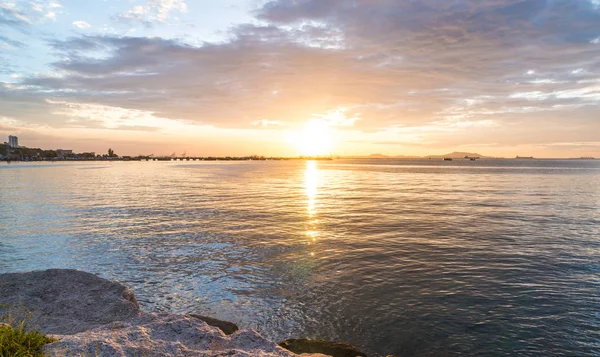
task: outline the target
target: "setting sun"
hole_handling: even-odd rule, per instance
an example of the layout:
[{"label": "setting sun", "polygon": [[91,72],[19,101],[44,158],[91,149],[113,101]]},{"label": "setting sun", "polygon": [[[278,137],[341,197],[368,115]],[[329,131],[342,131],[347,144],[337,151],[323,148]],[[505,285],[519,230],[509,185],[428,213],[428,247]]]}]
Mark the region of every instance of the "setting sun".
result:
[{"label": "setting sun", "polygon": [[291,134],[290,137],[290,141],[296,148],[300,155],[309,156],[326,156],[330,155],[333,147],[333,132],[325,120],[315,119],[310,121],[300,130]]},{"label": "setting sun", "polygon": [[0,317],[11,314],[19,321],[0,321],[0,357],[7,356],[5,342],[20,355],[111,357],[230,355],[278,357],[301,354],[353,356],[600,356],[600,20],[600,0],[0,0]]}]

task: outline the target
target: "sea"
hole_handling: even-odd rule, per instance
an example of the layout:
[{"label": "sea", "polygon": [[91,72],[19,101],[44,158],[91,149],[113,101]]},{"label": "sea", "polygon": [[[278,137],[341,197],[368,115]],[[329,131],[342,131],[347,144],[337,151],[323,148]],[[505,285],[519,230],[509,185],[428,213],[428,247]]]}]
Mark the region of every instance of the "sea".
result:
[{"label": "sea", "polygon": [[237,323],[242,328],[250,328],[275,341],[299,337],[344,341],[373,356],[600,356],[600,160],[541,160],[492,159],[443,161],[439,159],[348,159],[327,161],[255,161],[233,162],[180,161],[160,162],[0,163],[0,273],[74,267],[130,286],[143,309],[153,312],[197,313]]}]

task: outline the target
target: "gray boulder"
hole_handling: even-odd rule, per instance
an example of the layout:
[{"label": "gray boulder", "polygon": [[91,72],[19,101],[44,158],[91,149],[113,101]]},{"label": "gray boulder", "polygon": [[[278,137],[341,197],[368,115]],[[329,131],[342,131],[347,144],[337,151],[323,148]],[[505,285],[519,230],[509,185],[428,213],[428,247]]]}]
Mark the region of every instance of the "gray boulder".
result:
[{"label": "gray boulder", "polygon": [[31,313],[29,326],[44,333],[55,334],[73,334],[117,321],[121,321],[141,315],[138,303],[130,289],[122,284],[104,279],[92,274],[76,270],[50,269],[50,270],[19,273],[0,274],[0,315],[4,316],[10,313],[18,318]]},{"label": "gray boulder", "polygon": [[48,357],[94,356],[111,357],[129,357],[142,356],[146,357],[197,356],[237,356],[292,357],[297,355],[280,347],[272,341],[267,340],[252,330],[243,330],[230,335],[225,335],[220,329],[208,325],[202,320],[185,315],[177,314],[144,314],[143,316],[124,322],[115,323],[74,335],[62,336],[57,336],[60,340],[44,347],[43,352]]},{"label": "gray boulder", "polygon": [[[239,356],[292,357],[296,355],[259,335],[256,331],[250,330],[233,331],[238,328],[233,324],[202,316],[196,317],[180,314],[149,314],[141,311],[133,294],[126,286],[100,278],[92,274],[74,270],[52,269],[25,273],[0,274],[0,314],[30,314],[30,328],[52,335],[59,340],[43,347],[43,353],[48,357],[78,356],[103,357]],[[221,328],[233,333],[226,335]],[[216,326],[210,326],[205,320]],[[314,357],[321,355],[308,355]]]}]

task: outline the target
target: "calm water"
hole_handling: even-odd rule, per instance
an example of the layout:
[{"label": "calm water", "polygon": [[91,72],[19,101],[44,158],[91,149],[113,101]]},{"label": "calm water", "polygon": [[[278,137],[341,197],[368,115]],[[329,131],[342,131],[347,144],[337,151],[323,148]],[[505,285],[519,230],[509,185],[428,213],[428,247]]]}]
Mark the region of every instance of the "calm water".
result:
[{"label": "calm water", "polygon": [[0,164],[0,273],[57,267],[83,269],[131,286],[145,310],[201,313],[236,322],[276,340],[302,336],[348,341],[371,355],[426,356],[600,356],[600,161],[494,160],[444,162],[437,160],[338,160],[330,162],[251,162],[227,163],[173,162],[50,164]]}]

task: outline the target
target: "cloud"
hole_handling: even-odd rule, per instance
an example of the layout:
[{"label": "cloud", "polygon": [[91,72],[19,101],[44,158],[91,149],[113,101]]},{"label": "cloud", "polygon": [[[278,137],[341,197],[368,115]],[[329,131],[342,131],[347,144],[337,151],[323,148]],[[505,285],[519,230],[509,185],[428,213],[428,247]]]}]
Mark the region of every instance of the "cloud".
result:
[{"label": "cloud", "polygon": [[259,121],[252,122],[252,125],[265,127],[274,126],[280,126],[282,125],[280,121],[275,121],[263,119],[264,120],[257,120]]},{"label": "cloud", "polygon": [[[600,10],[587,1],[557,0],[495,0],[491,1],[459,0],[379,0],[304,0],[288,1],[269,1],[256,12],[258,22],[232,27],[227,41],[194,46],[181,41],[156,37],[82,36],[49,42],[58,57],[70,60],[51,63],[54,75],[25,76],[15,88],[5,89],[12,99],[3,99],[13,115],[18,115],[17,103],[28,103],[37,110],[48,110],[46,99],[149,113],[154,117],[226,128],[237,128],[296,127],[315,118],[326,118],[340,130],[357,130],[369,133],[400,130],[409,136],[395,136],[401,140],[416,136],[423,143],[439,142],[477,144],[484,138],[509,145],[536,141],[542,134],[555,142],[562,135],[569,136],[569,142],[590,142],[586,128],[597,128],[600,68],[600,47],[593,42],[599,37]],[[174,11],[185,12],[188,6],[182,1],[154,1],[139,5],[122,15],[123,19],[151,24],[167,22]],[[67,125],[74,115],[52,109],[54,125]],[[34,114],[28,120],[38,120]]]},{"label": "cloud", "polygon": [[86,29],[91,27],[92,26],[88,23],[84,21],[74,21],[72,24],[78,28],[81,29]]},{"label": "cloud", "polygon": [[47,20],[56,21],[57,16],[61,11],[62,6],[59,1],[48,0],[44,1],[37,0],[30,1],[31,5],[31,9],[41,14],[41,19],[39,15],[31,17],[38,17],[39,19],[38,21],[42,23]]},{"label": "cloud", "polygon": [[48,20],[55,21],[57,17],[57,14],[61,13],[62,5],[57,1],[47,1],[34,0],[30,1],[0,2],[0,27],[5,26],[21,32],[28,32],[25,30],[36,22],[43,23]]},{"label": "cloud", "polygon": [[22,42],[12,39],[6,36],[0,35],[0,49],[4,47],[17,48],[25,46]]},{"label": "cloud", "polygon": [[124,21],[131,21],[140,22],[148,26],[157,23],[163,23],[167,21],[173,11],[178,11],[184,13],[188,11],[188,7],[184,0],[148,0],[147,5],[137,5],[128,11],[117,16],[117,19]]},{"label": "cloud", "polygon": [[0,27],[4,27],[15,28],[21,30],[21,31],[29,25],[30,21],[28,17],[20,10],[13,5],[6,3],[7,4],[0,3]]},{"label": "cloud", "polygon": [[49,11],[44,15],[44,19],[48,19],[54,21],[56,20],[56,12],[54,11]]},{"label": "cloud", "polygon": [[151,112],[140,110],[134,110],[117,107],[95,104],[46,99],[45,102],[51,105],[51,114],[67,118],[66,124],[70,127],[79,127],[88,128],[93,127],[107,129],[127,130],[156,131],[174,125],[172,120],[157,117]]}]

